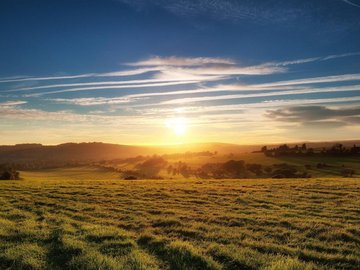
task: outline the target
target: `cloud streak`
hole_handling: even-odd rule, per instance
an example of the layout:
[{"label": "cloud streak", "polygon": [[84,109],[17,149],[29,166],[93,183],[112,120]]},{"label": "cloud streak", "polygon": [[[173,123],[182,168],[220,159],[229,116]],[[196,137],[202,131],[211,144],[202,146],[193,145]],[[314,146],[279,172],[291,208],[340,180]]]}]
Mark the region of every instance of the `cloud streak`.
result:
[{"label": "cloud streak", "polygon": [[130,63],[127,64],[130,66],[200,66],[212,64],[223,65],[235,65],[236,63],[234,60],[222,58],[197,57],[189,58],[191,57],[178,57],[174,56],[168,57],[162,57],[156,56],[150,58],[146,60]]},{"label": "cloud streak", "polygon": [[324,106],[299,106],[297,107],[284,108],[275,110],[268,110],[265,115],[269,118],[276,121],[295,123],[299,123],[302,125],[313,125],[318,124],[322,126],[326,125],[334,127],[340,126],[351,125],[360,123],[360,106],[349,107],[345,108],[331,108]]},{"label": "cloud streak", "polygon": [[344,2],[350,5],[360,8],[360,5],[357,4],[352,2],[353,1],[345,0],[341,0]]},{"label": "cloud streak", "polygon": [[105,105],[121,104],[133,102],[141,98],[116,97],[118,98],[95,97],[90,97],[92,98],[82,98],[62,99],[64,98],[50,99],[50,100],[56,103],[65,104],[69,104],[83,106]]},{"label": "cloud streak", "polygon": [[126,85],[119,85],[107,86],[87,87],[83,87],[66,89],[53,91],[35,93],[26,95],[28,97],[37,97],[45,95],[64,93],[74,92],[85,91],[92,91],[108,89],[114,89],[135,88],[140,88],[155,87],[170,86],[177,85],[192,84],[198,82],[196,81],[182,81],[178,82],[177,81],[173,82],[155,83],[150,84],[146,84]]},{"label": "cloud streak", "polygon": [[215,101],[233,99],[239,99],[259,97],[280,96],[296,95],[303,94],[323,93],[328,92],[337,92],[356,91],[360,91],[360,85],[356,85],[354,86],[331,87],[323,88],[311,88],[299,90],[280,91],[267,93],[244,94],[230,95],[219,95],[215,96],[197,97],[184,98],[180,99],[175,99],[162,102],[161,104],[169,105],[170,104],[184,104],[200,102],[209,101]]},{"label": "cloud streak", "polygon": [[26,101],[8,101],[4,102],[0,102],[0,108],[4,108],[16,106],[25,104],[28,102]]}]

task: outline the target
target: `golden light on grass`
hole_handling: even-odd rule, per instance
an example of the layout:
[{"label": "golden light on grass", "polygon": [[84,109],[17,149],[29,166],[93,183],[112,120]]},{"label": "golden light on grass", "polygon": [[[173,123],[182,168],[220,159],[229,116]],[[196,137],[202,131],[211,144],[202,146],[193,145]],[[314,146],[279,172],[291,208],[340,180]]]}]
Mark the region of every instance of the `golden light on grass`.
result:
[{"label": "golden light on grass", "polygon": [[175,135],[180,136],[185,136],[188,126],[187,119],[183,117],[175,117],[173,118],[167,119],[166,124],[167,127],[172,130]]}]

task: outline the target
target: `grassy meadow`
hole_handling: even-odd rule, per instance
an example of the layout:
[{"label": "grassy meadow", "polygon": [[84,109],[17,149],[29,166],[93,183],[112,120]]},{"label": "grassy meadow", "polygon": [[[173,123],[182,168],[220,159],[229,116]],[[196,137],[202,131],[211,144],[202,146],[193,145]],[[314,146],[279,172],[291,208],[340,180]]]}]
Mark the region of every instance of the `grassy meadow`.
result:
[{"label": "grassy meadow", "polygon": [[309,269],[359,269],[360,261],[360,178],[269,179],[199,180],[139,180],[131,181],[121,180],[116,173],[88,167],[61,169],[22,173],[22,181],[0,181],[0,269],[264,269],[271,270],[290,269],[294,270]]}]

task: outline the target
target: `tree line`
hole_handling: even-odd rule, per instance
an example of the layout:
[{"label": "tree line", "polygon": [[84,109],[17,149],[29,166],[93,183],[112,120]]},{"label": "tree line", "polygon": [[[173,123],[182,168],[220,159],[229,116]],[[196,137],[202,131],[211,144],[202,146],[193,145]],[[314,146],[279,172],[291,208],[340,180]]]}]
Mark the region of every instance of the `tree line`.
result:
[{"label": "tree line", "polygon": [[360,155],[360,146],[353,145],[352,147],[346,147],[342,144],[338,143],[328,148],[324,147],[315,149],[316,148],[308,148],[306,144],[298,145],[291,147],[286,144],[281,145],[277,147],[271,148],[264,146],[259,151],[265,154],[265,155],[270,157],[289,156],[311,156],[315,155],[328,156],[353,156]]}]

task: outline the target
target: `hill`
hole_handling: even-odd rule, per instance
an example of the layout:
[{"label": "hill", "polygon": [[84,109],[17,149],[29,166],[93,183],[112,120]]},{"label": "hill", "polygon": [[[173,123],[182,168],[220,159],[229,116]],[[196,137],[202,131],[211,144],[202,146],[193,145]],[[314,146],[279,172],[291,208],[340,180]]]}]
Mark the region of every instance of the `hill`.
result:
[{"label": "hill", "polygon": [[[243,145],[220,143],[178,144],[180,145],[150,146],[142,146],[128,145],[112,144],[97,142],[89,143],[68,143],[56,145],[28,144],[6,145],[0,147],[0,163],[38,161],[51,162],[82,162],[106,160],[119,159],[133,157],[141,155],[159,155],[176,153],[195,152],[200,152],[205,151],[216,152],[220,154],[237,153],[249,153],[260,149],[262,145]],[[314,147],[324,147],[333,145],[336,142],[319,142],[313,143],[309,142],[307,146]],[[360,144],[360,140],[352,141],[340,142],[346,145]],[[288,145],[293,145],[296,143],[292,143]]]}]

